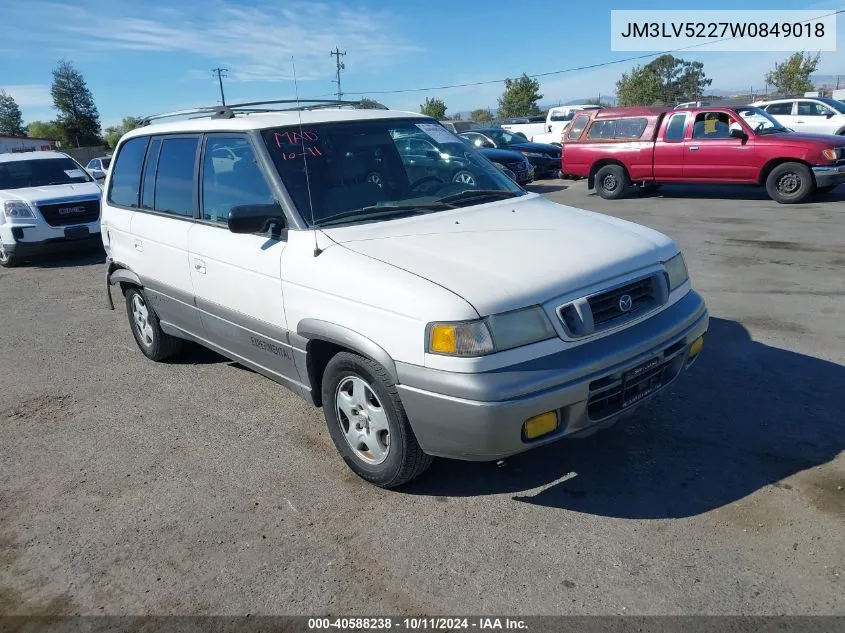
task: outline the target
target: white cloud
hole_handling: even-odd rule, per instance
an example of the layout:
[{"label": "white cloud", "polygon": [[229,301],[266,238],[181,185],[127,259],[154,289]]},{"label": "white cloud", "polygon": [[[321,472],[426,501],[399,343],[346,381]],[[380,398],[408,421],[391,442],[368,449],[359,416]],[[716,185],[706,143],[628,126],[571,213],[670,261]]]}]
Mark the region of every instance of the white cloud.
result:
[{"label": "white cloud", "polygon": [[33,16],[39,16],[38,29],[26,29],[26,39],[41,38],[50,42],[60,41],[56,37],[70,37],[84,43],[76,57],[95,51],[137,51],[193,54],[230,68],[229,78],[235,81],[289,81],[292,77],[291,57],[295,56],[298,75],[303,80],[330,77],[334,71],[334,60],[328,52],[337,45],[350,50],[348,60],[357,72],[383,67],[399,56],[420,51],[419,47],[397,34],[394,16],[388,12],[332,6],[319,2],[263,3],[248,7],[231,0],[216,0],[206,3],[184,4],[174,8],[151,8],[119,1],[99,4],[93,10],[78,6],[37,1],[12,8],[9,12],[10,37]]},{"label": "white cloud", "polygon": [[0,85],[0,89],[5,91],[14,98],[20,108],[50,108],[53,104],[49,85],[41,84],[23,84],[21,85]]}]

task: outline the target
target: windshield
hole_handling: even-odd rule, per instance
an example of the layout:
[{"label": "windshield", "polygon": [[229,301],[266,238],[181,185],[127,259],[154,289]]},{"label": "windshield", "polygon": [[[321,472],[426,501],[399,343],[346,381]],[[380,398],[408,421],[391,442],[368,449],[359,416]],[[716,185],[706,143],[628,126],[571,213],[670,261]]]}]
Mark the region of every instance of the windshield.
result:
[{"label": "windshield", "polygon": [[550,121],[570,121],[574,116],[576,110],[571,110],[567,111],[552,112],[550,116]]},{"label": "windshield", "polygon": [[0,163],[0,190],[89,182],[93,180],[79,165],[69,158],[51,158],[49,159],[38,159],[18,160]]},{"label": "windshield", "polygon": [[492,129],[482,132],[486,135],[493,139],[494,142],[498,145],[508,145],[524,143],[528,142],[526,137],[522,135],[509,132],[502,129]]},{"label": "windshield", "polygon": [[[381,119],[309,125],[303,128],[289,127],[264,130],[263,136],[276,168],[302,218],[309,226],[324,224],[342,216],[344,222],[364,222],[389,219],[400,216],[388,212],[402,210],[405,215],[416,212],[431,212],[490,201],[494,198],[525,194],[523,190],[461,139],[437,123],[423,119]],[[481,195],[459,195],[472,191]]]},{"label": "windshield", "polygon": [[737,114],[758,134],[762,134],[782,132],[788,132],[788,130],[770,115],[762,109],[755,107],[745,107],[736,109]]},{"label": "windshield", "polygon": [[821,98],[817,98],[817,100],[823,103],[836,111],[841,114],[845,114],[845,103],[837,100],[823,97]]}]

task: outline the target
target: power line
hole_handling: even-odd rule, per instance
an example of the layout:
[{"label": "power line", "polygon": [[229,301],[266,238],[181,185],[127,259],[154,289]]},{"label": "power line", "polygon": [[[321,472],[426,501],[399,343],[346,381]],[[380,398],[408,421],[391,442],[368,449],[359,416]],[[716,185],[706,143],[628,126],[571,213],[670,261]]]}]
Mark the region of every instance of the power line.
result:
[{"label": "power line", "polygon": [[212,72],[216,74],[218,79],[219,85],[222,104],[224,106],[226,105],[224,91],[222,82],[222,78],[227,75],[223,74],[229,71],[227,70],[229,69],[217,67],[219,68],[212,69]]},{"label": "power line", "polygon": [[[531,78],[538,78],[592,69],[635,61],[696,48],[735,39],[736,35],[719,39],[653,53],[649,53],[612,61],[608,61],[565,69],[526,75]],[[392,94],[438,90],[444,90],[456,88],[469,87],[502,83],[506,79],[496,79],[483,81],[444,85],[431,87],[384,90],[373,90],[355,91],[355,94]],[[839,14],[845,13],[845,9],[841,9],[803,21],[804,23]]]},{"label": "power line", "polygon": [[330,55],[336,57],[336,78],[335,82],[337,85],[337,90],[336,92],[338,101],[342,100],[341,81],[340,75],[341,71],[345,69],[345,64],[341,61],[341,57],[346,55],[346,51],[340,51],[338,47],[334,51],[330,51]]}]

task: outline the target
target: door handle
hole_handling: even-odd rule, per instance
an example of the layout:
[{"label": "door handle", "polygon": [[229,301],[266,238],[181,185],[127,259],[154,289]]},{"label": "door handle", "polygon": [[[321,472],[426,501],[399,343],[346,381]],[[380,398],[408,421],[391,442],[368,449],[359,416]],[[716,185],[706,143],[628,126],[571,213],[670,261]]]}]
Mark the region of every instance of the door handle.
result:
[{"label": "door handle", "polygon": [[699,146],[691,146],[689,147],[690,151],[697,151],[699,150]]},{"label": "door handle", "polygon": [[806,121],[802,120],[796,120],[795,123],[797,123],[801,124],[806,123]]},{"label": "door handle", "polygon": [[143,245],[141,241],[139,240],[135,240],[134,243],[134,248],[139,251],[143,251]]},{"label": "door handle", "polygon": [[194,259],[194,269],[200,274],[206,274],[206,266],[204,261],[199,259]]}]

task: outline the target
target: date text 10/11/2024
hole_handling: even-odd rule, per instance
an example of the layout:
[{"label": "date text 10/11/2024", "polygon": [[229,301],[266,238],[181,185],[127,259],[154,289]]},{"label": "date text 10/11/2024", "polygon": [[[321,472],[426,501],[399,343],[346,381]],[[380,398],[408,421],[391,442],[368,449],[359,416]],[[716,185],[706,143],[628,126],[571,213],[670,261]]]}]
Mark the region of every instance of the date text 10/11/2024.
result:
[{"label": "date text 10/11/2024", "polygon": [[353,617],[349,618],[308,618],[308,630],[352,629],[357,630],[365,629],[378,630],[443,630],[447,631],[462,630],[524,630],[528,628],[527,623],[523,620],[516,618],[484,617],[469,618],[429,617],[395,618],[386,617]]}]

